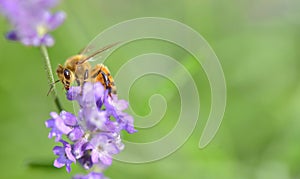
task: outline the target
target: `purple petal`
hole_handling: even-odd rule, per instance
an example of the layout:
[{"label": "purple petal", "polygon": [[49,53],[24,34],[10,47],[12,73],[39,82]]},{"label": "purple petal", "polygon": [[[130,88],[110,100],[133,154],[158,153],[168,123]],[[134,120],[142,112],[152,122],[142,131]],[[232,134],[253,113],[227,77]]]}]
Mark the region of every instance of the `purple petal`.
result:
[{"label": "purple petal", "polygon": [[63,134],[67,134],[73,130],[69,127],[67,126],[66,126],[64,122],[60,117],[61,116],[58,116],[55,112],[55,115],[51,115],[57,117],[56,119],[55,117],[55,124],[56,128],[62,132]]},{"label": "purple petal", "polygon": [[43,44],[50,47],[51,46],[53,46],[55,41],[54,40],[52,36],[48,34],[44,34],[46,35],[40,40],[40,44]]},{"label": "purple petal", "polygon": [[99,133],[101,134],[96,135],[91,139],[90,144],[94,147],[92,148],[96,149],[100,147],[97,147],[103,145],[107,143],[108,137],[103,133]]},{"label": "purple petal", "polygon": [[99,159],[98,161],[99,157],[99,156],[98,152],[92,151],[91,154],[91,159],[93,163],[98,163]]},{"label": "purple petal", "polygon": [[119,152],[118,148],[117,147],[114,143],[109,143],[104,146],[105,151],[109,153],[110,154],[118,154]]},{"label": "purple petal", "polygon": [[136,128],[135,130],[134,127],[134,123],[133,125],[134,120],[132,116],[128,115],[125,117],[126,122],[125,129],[125,130],[130,134],[137,132]]},{"label": "purple petal", "polygon": [[60,114],[61,117],[66,125],[70,126],[74,126],[77,125],[77,120],[76,116],[71,113],[64,111],[63,110]]},{"label": "purple petal", "polygon": [[76,141],[80,139],[84,134],[84,133],[79,127],[75,127],[68,135],[68,138],[72,141]]},{"label": "purple petal", "polygon": [[60,168],[66,165],[63,163],[58,162],[58,160],[57,158],[54,162],[54,166],[58,168]]},{"label": "purple petal", "polygon": [[104,165],[110,166],[112,164],[112,160],[111,156],[107,155],[100,155],[100,159]]},{"label": "purple petal", "polygon": [[83,138],[79,140],[74,144],[73,151],[74,154],[76,159],[80,158],[85,154],[83,153],[87,150],[90,150],[85,146],[87,146],[87,142],[88,142],[86,138]]},{"label": "purple petal", "polygon": [[45,120],[45,124],[47,128],[53,128],[55,123],[54,119],[50,119],[46,121]]},{"label": "purple petal", "polygon": [[18,41],[19,39],[18,35],[17,35],[16,31],[11,31],[6,34],[6,38],[13,41]]},{"label": "purple petal", "polygon": [[93,165],[93,161],[92,163],[91,157],[88,153],[87,151],[83,156],[83,158],[82,156],[79,160],[78,158],[78,162],[82,165],[83,168],[87,170],[91,168]]},{"label": "purple petal", "polygon": [[55,146],[53,149],[53,153],[56,155],[60,155],[63,151],[63,147],[59,146]]},{"label": "purple petal", "polygon": [[104,88],[102,84],[100,83],[95,83],[94,86],[94,93],[96,100],[97,101],[102,99],[103,100],[102,98],[104,97]]},{"label": "purple petal", "polygon": [[71,147],[66,147],[65,150],[66,155],[70,161],[74,162],[75,163],[76,163],[76,159],[75,158],[71,152]]},{"label": "purple petal", "polygon": [[90,150],[94,149],[94,146],[89,142],[90,143],[86,143],[88,144],[84,146],[84,150]]},{"label": "purple petal", "polygon": [[72,87],[68,90],[67,95],[67,99],[70,100],[76,100],[80,95],[81,91],[81,87],[80,86],[78,87]]},{"label": "purple petal", "polygon": [[58,12],[52,15],[49,15],[47,18],[47,23],[48,29],[53,30],[60,26],[64,21],[66,16],[67,15],[63,12]]},{"label": "purple petal", "polygon": [[56,127],[64,134],[67,134],[72,131],[72,129],[64,124],[63,120],[59,119],[58,118],[55,122]]},{"label": "purple petal", "polygon": [[47,128],[52,128],[48,135],[48,138],[52,138],[52,137],[56,136],[56,139],[54,140],[59,141],[61,138],[61,133],[62,135],[61,131],[56,128],[55,123],[55,119],[50,119],[46,121],[45,124]]},{"label": "purple petal", "polygon": [[93,89],[93,84],[91,83],[85,83],[84,87],[83,88],[82,96],[81,100],[78,100],[78,101],[81,106],[88,107],[92,107],[96,106],[96,101]]},{"label": "purple petal", "polygon": [[62,133],[54,133],[54,131],[51,135],[51,137],[47,136],[50,138],[52,138],[54,136],[56,136],[55,140],[57,143],[60,139],[61,140],[62,135],[60,134]]},{"label": "purple petal", "polygon": [[124,100],[118,100],[115,105],[116,105],[117,110],[123,111],[124,110],[128,108],[128,102]]},{"label": "purple petal", "polygon": [[88,120],[88,122],[89,122],[97,128],[101,130],[105,130],[108,128],[105,126],[105,122],[107,121],[106,113],[104,111],[100,111],[99,113],[99,111],[95,109],[88,117],[86,120]]},{"label": "purple petal", "polygon": [[60,141],[63,145],[63,147],[61,147],[57,146],[53,148],[53,152],[59,157],[54,161],[54,166],[59,168],[66,165],[66,169],[69,173],[71,169],[70,167],[71,163],[76,162],[76,160],[71,150],[72,150],[71,145],[67,142],[63,140],[60,140]]},{"label": "purple petal", "polygon": [[67,163],[66,166],[66,170],[69,174],[71,172],[71,168],[70,164]]}]

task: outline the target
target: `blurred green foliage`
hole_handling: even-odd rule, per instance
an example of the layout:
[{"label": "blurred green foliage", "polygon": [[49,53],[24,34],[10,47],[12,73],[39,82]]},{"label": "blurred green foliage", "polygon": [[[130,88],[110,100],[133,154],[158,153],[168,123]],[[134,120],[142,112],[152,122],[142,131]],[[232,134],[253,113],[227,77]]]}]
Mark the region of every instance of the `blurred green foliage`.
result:
[{"label": "blurred green foliage", "polygon": [[[104,174],[111,178],[143,178],[147,179],[166,178],[189,178],[222,179],[226,178],[261,179],[271,178],[276,179],[293,179],[300,178],[300,109],[300,88],[299,84],[300,54],[300,2],[296,0],[242,0],[214,1],[194,0],[176,1],[166,0],[140,1],[136,0],[126,1],[117,0],[113,1],[93,0],[83,1],[65,1],[57,8],[65,11],[68,16],[63,26],[53,32],[57,44],[48,50],[54,69],[68,57],[78,52],[96,35],[110,26],[128,19],[147,16],[165,17],[177,20],[190,26],[204,36],[216,53],[224,70],[228,91],[226,112],[221,127],[212,143],[204,149],[198,149],[198,142],[210,109],[210,91],[207,79],[201,67],[195,67],[195,60],[184,51],[170,44],[148,40],[130,43],[118,50],[107,63],[113,75],[125,61],[144,52],[161,52],[174,57],[189,70],[197,82],[201,103],[200,119],[193,134],[181,148],[171,155],[159,161],[145,164],[129,164],[116,161]],[[74,164],[72,174],[67,174],[65,170],[52,167],[52,163],[55,157],[51,151],[55,141],[47,139],[48,131],[44,125],[44,121],[49,118],[49,112],[56,109],[50,97],[46,97],[48,86],[41,56],[39,49],[7,41],[2,37],[0,41],[0,106],[1,116],[0,135],[1,139],[0,158],[0,178],[6,179],[23,178],[69,178],[76,173],[84,171]],[[139,80],[133,85],[131,93],[137,94],[130,101],[132,107],[138,115],[146,115],[150,110],[147,102],[152,93],[159,92],[168,98],[168,110],[162,121],[155,127],[148,129],[142,129],[137,133],[126,138],[133,141],[151,141],[164,135],[175,126],[178,113],[178,95],[176,89],[170,81],[151,75]],[[9,28],[4,18],[0,18],[0,31],[3,35]],[[62,86],[58,85],[60,96],[64,98]],[[146,80],[157,81],[157,85],[148,84]],[[71,104],[64,100],[64,106],[71,108]]]}]

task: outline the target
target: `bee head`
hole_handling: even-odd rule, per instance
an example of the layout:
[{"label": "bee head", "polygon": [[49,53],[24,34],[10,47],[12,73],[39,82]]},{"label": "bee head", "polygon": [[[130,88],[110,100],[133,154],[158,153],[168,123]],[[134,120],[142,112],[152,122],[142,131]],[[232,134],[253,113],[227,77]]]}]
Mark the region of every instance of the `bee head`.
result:
[{"label": "bee head", "polygon": [[61,65],[59,65],[56,71],[58,77],[63,84],[65,89],[68,90],[69,90],[70,84],[72,81],[74,77],[73,77],[72,73],[69,69],[65,68]]}]

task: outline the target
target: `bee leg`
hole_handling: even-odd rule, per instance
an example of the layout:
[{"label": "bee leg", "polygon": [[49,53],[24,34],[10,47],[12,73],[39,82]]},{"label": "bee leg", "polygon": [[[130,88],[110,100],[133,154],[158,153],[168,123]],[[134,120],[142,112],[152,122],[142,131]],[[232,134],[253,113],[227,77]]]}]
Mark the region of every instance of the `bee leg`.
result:
[{"label": "bee leg", "polygon": [[49,84],[50,86],[48,93],[47,91],[47,96],[49,96],[49,94],[53,91],[55,83],[59,82],[61,80],[57,80],[54,82]]},{"label": "bee leg", "polygon": [[101,74],[104,81],[105,87],[106,90],[107,88],[109,96],[111,97],[111,96],[112,91],[115,95],[116,93],[116,92],[113,88],[112,90],[112,85],[113,87],[114,83],[110,81],[108,75],[110,75],[109,73],[107,74],[102,71],[101,70],[99,74]]},{"label": "bee leg", "polygon": [[77,85],[81,87],[81,90],[80,95],[84,94],[83,93],[83,88],[85,84],[85,83],[89,81],[89,73],[88,69],[86,69],[83,76],[83,80],[81,79],[80,81],[77,74],[75,74],[76,80]]},{"label": "bee leg", "polygon": [[49,96],[49,95],[53,90],[53,85],[51,85],[47,93],[47,96]]},{"label": "bee leg", "polygon": [[88,69],[86,69],[84,75],[84,80],[87,80],[89,77],[89,73]]},{"label": "bee leg", "polygon": [[103,65],[98,64],[91,70],[90,77],[92,82],[101,82],[103,85],[104,86],[103,80],[99,78],[98,74],[99,75],[101,73]]},{"label": "bee leg", "polygon": [[98,73],[95,73],[92,77],[93,79],[99,77],[97,76],[101,74],[102,76],[103,82],[102,82],[104,85],[106,89],[109,85],[109,80],[107,75],[106,75],[101,69],[96,72]]},{"label": "bee leg", "polygon": [[105,89],[109,90],[108,91],[109,96],[111,96],[111,93],[116,94],[116,88],[114,84],[114,81],[110,74],[109,70],[104,65],[100,64],[99,64],[95,66],[95,67],[91,72],[91,79],[95,82],[101,82]]},{"label": "bee leg", "polygon": [[77,74],[75,72],[75,77],[77,85],[80,86],[81,84]]}]

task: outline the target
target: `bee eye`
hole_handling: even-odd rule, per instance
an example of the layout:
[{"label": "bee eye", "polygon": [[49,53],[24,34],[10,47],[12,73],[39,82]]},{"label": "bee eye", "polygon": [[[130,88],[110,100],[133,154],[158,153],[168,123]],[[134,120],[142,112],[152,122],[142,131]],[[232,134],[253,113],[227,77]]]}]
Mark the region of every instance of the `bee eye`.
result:
[{"label": "bee eye", "polygon": [[70,71],[67,69],[65,69],[64,72],[64,76],[66,79],[70,79]]}]

